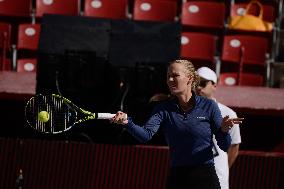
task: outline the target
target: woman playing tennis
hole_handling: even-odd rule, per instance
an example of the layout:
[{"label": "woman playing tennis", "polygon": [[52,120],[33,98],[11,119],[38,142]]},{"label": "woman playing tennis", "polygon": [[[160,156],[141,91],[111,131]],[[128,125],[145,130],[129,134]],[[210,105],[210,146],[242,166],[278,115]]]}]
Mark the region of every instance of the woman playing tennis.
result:
[{"label": "woman playing tennis", "polygon": [[170,169],[167,187],[170,189],[198,188],[214,189],[220,188],[219,182],[214,165],[212,148],[213,148],[212,136],[215,135],[218,144],[221,149],[226,151],[230,145],[231,139],[228,133],[229,129],[236,123],[238,124],[242,122],[243,118],[228,119],[228,117],[222,118],[220,111],[216,103],[212,100],[196,95],[193,90],[199,82],[199,78],[192,63],[187,60],[175,60],[169,64],[167,74],[167,84],[171,93],[172,97],[156,106],[153,111],[150,117],[144,126],[139,126],[134,123],[131,118],[123,112],[119,111],[111,122],[123,125],[127,131],[140,141],[144,143],[151,139],[160,127],[163,131],[167,142],[169,146],[170,162]]}]

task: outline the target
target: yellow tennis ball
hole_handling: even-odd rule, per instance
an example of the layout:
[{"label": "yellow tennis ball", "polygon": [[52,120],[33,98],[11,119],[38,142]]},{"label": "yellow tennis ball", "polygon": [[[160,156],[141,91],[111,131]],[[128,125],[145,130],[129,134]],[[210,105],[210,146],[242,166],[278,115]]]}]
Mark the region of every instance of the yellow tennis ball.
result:
[{"label": "yellow tennis ball", "polygon": [[40,111],[38,115],[38,117],[39,121],[40,121],[44,123],[48,121],[49,119],[49,113],[46,111]]}]

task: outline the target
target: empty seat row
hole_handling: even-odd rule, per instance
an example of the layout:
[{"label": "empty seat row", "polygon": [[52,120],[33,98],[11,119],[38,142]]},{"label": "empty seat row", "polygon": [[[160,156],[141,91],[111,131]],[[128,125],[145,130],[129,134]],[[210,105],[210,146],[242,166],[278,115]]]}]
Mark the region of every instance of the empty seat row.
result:
[{"label": "empty seat row", "polygon": [[[225,26],[225,8],[224,4],[219,2],[195,1],[187,1],[182,4],[182,11],[179,19],[185,28],[199,28],[207,30],[209,28],[218,30],[222,30]],[[190,32],[183,32],[181,43],[183,47],[181,51],[182,56],[194,59],[202,65],[204,65],[204,59],[208,58],[206,63],[214,62],[216,57],[216,42],[218,37],[208,34],[202,34]],[[176,1],[165,0],[161,1],[145,0],[136,0],[134,3],[133,16],[133,20],[165,21],[173,21],[177,20],[178,11],[177,10]],[[83,16],[89,16],[115,18],[123,19],[128,17],[128,0],[110,0],[106,1],[100,0],[85,0]],[[73,15],[78,15],[81,9],[73,7],[80,7],[80,1],[68,1],[68,5],[61,2],[65,1],[47,0],[38,0],[36,2],[35,17],[40,17],[45,13]],[[23,57],[30,53],[21,53],[21,50],[26,49],[21,47],[21,44],[33,44],[33,42],[25,42],[20,35],[20,31],[25,25],[19,26],[19,31],[18,40],[16,45],[17,61],[17,69],[31,71],[33,66],[31,57]],[[238,67],[235,69],[225,68],[225,62],[227,61],[224,56],[224,48],[223,46],[221,57],[222,64],[221,67],[221,73],[238,73],[243,71],[243,63],[246,64],[247,56],[251,54],[249,48],[244,48],[241,46],[236,52],[241,54],[238,60],[237,64],[230,64],[233,68]],[[243,14],[245,4],[234,4],[237,6],[232,6],[231,14]],[[205,47],[200,48],[204,51],[200,51],[194,47],[187,45],[190,44],[198,43],[205,45],[205,41],[209,39],[210,43],[210,48],[207,47],[208,51],[205,51]],[[265,14],[264,18],[270,21],[274,19],[275,15],[272,8],[269,7],[264,9]],[[1,69],[9,69],[11,66],[11,60],[2,57]],[[10,45],[7,40],[7,33],[3,32],[3,50],[7,51],[7,49]],[[34,30],[27,25],[28,28],[25,29],[26,35],[31,37],[34,32]],[[13,16],[22,16],[28,11],[22,11]],[[73,2],[77,2],[76,6],[66,8]],[[252,9],[252,14],[258,14],[256,9]],[[224,36],[224,42],[220,40],[222,45],[227,43]],[[53,9],[52,5],[58,5],[58,9]],[[26,50],[35,50],[27,46]],[[230,42],[235,45],[239,42],[235,39],[235,43]],[[40,7],[45,7],[46,9],[40,9],[43,11],[39,11]],[[6,55],[6,52],[2,52],[3,57]],[[25,59],[28,64],[22,63]],[[263,53],[260,59],[266,54],[268,53]],[[198,38],[198,35],[202,35],[202,38]],[[20,64],[25,65],[21,68]],[[4,3],[9,1],[0,1]],[[0,15],[5,11],[1,11]],[[220,37],[223,37],[223,32]],[[0,4],[0,10],[1,10],[1,2]],[[263,76],[262,72],[260,75]],[[20,2],[25,2],[24,0]]]},{"label": "empty seat row", "polygon": [[[130,11],[133,15],[133,19],[145,20],[168,21],[174,21],[175,18],[180,16],[183,23],[186,23],[188,17],[193,17],[192,19],[196,20],[202,15],[208,19],[208,22],[214,22],[214,20],[219,20],[219,25],[223,25],[224,21],[226,21],[225,15],[226,9],[225,3],[221,1],[183,1],[181,4],[181,13],[178,8],[179,4],[178,1],[168,0],[134,0],[134,5],[130,8],[128,0],[86,0],[82,1],[78,0],[36,0],[34,6],[31,0],[22,0],[12,1],[4,0],[0,2],[0,16],[29,17],[39,18],[46,14],[55,14],[72,15],[76,16],[81,15],[88,16],[123,19],[128,18]],[[277,15],[275,8],[271,5],[263,5],[263,19],[269,21],[274,22]],[[241,3],[237,4],[232,4],[230,9],[231,15],[243,14],[247,3]],[[257,7],[254,7],[250,10],[250,14],[258,15]]]},{"label": "empty seat row", "polygon": [[[226,33],[236,31],[226,27],[226,10],[224,2],[208,1],[183,1],[181,5],[181,14],[178,13],[178,5],[177,1],[171,0],[134,0],[133,12],[131,16],[131,19],[142,21],[157,21],[170,22],[179,21],[182,25],[184,31],[191,31],[212,33],[221,37]],[[66,2],[63,0],[35,0],[34,23],[40,23],[40,18],[46,13],[55,14],[76,15],[80,15],[80,3],[83,3],[83,16],[103,18],[120,19],[129,19],[129,0],[86,0],[82,1],[74,0],[69,0]],[[270,22],[276,18],[271,5],[264,5],[263,14],[263,18]],[[232,4],[231,15],[243,15],[245,4]],[[269,32],[257,32],[252,35],[265,35],[271,42],[271,47],[275,42],[275,33]],[[0,14],[5,14],[5,10],[7,11],[13,5],[7,1],[0,1]],[[22,0],[21,4],[27,3],[21,7],[27,7],[27,4],[32,0]],[[258,14],[256,6],[254,9],[250,9],[250,14]],[[15,42],[15,35],[12,35],[12,41]],[[22,16],[29,11],[22,11]],[[15,6],[13,10],[20,7]],[[5,9],[5,2],[7,9]],[[14,30],[12,33],[16,33]]]}]

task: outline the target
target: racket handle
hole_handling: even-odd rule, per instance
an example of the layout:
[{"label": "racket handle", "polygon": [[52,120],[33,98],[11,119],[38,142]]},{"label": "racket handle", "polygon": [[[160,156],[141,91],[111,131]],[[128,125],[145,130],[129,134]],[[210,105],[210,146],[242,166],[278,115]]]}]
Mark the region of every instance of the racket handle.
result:
[{"label": "racket handle", "polygon": [[97,113],[97,119],[109,119],[113,118],[116,114],[106,113]]}]

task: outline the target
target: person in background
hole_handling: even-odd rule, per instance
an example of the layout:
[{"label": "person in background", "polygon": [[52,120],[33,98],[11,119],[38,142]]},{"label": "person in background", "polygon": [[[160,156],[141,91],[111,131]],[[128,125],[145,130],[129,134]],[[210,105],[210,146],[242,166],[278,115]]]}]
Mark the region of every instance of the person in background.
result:
[{"label": "person in background", "polygon": [[[229,131],[232,141],[227,153],[222,150],[218,147],[215,138],[214,143],[217,149],[219,155],[214,157],[215,166],[216,170],[222,189],[229,189],[229,169],[233,164],[238,156],[239,148],[241,141],[240,129],[238,124],[235,124]],[[217,76],[214,71],[207,67],[202,67],[197,70],[197,72],[200,77],[200,81],[196,91],[198,94],[207,98],[216,101],[214,95],[217,89]],[[228,116],[231,118],[237,118],[237,114],[230,108],[218,102],[217,103],[223,117]]]},{"label": "person in background", "polygon": [[216,102],[213,100],[202,97],[195,94],[194,90],[199,81],[199,77],[192,63],[187,60],[175,60],[169,64],[167,72],[167,84],[171,93],[172,97],[158,104],[154,109],[150,117],[142,127],[134,123],[131,117],[127,116],[124,112],[118,111],[111,121],[114,123],[122,125],[126,130],[142,143],[149,141],[161,126],[168,145],[169,145],[170,165],[167,187],[169,189],[182,189],[186,188],[197,189],[219,189],[220,185],[214,165],[213,154],[213,134],[214,134],[218,145],[223,151],[227,151],[232,142],[228,132],[235,123],[242,123],[242,118],[229,119],[228,117],[222,118],[221,114]]}]

